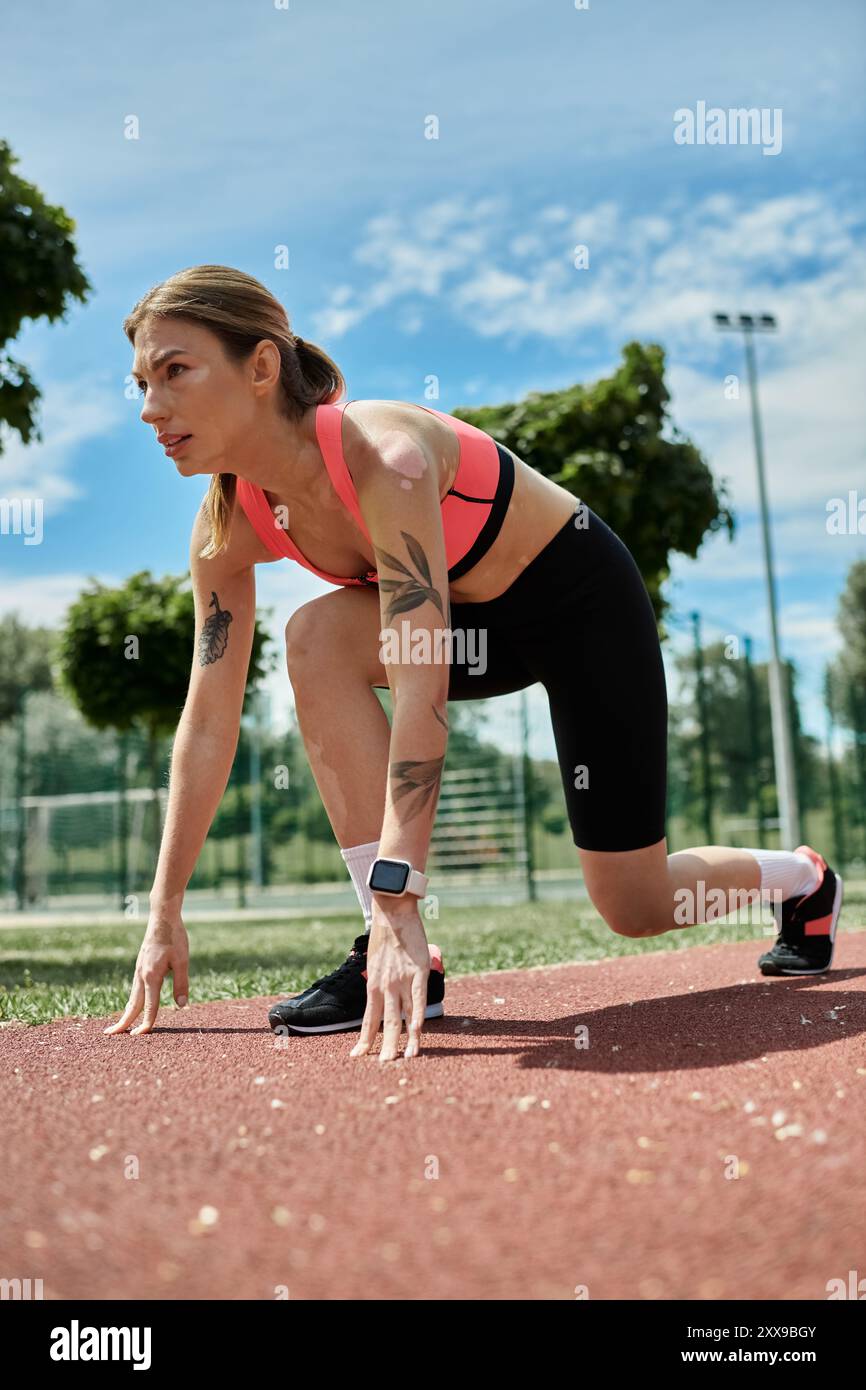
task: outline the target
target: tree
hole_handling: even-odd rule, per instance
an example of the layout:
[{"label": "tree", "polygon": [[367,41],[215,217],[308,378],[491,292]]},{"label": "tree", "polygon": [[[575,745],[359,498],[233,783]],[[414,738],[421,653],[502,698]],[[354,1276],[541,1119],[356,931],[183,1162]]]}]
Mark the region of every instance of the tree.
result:
[{"label": "tree", "polygon": [[[59,641],[60,683],[87,720],[96,727],[125,731],[135,727],[144,728],[148,738],[151,781],[155,805],[155,839],[158,844],[162,829],[157,792],[159,785],[159,738],[176,729],[188,692],[195,623],[194,601],[187,574],[156,579],[147,571],[139,571],[118,588],[110,588],[94,580],[70,606]],[[269,637],[256,619],[245,695],[254,688],[270,668],[261,657]]]},{"label": "tree", "polygon": [[[71,236],[76,224],[61,207],[48,204],[37,188],[12,171],[18,161],[7,142],[0,139],[0,283],[4,289],[0,299],[0,421],[16,430],[25,444],[42,437],[35,423],[35,410],[41,394],[26,365],[13,358],[3,346],[19,334],[24,319],[46,318],[51,322],[64,317],[70,299],[84,300],[92,288],[76,259],[76,250]],[[0,430],[0,455],[3,451],[3,438]]]},{"label": "tree", "polygon": [[15,747],[15,799],[18,810],[16,821],[13,880],[19,909],[26,906],[26,825],[21,800],[27,793],[27,744],[26,701],[28,694],[51,689],[53,684],[52,659],[54,652],[54,633],[43,627],[29,628],[20,622],[16,612],[0,618],[0,726],[14,722],[16,732]]},{"label": "tree", "polygon": [[735,525],[723,485],[717,487],[709,467],[696,446],[671,423],[666,409],[670,397],[664,382],[664,349],[631,341],[622,350],[623,361],[612,376],[588,386],[576,385],[557,392],[532,392],[520,403],[456,410],[451,413],[483,429],[533,467],[583,500],[620,536],[633,555],[646,584],[658,620],[670,606],[660,591],[669,574],[669,557],[672,550],[695,558],[704,536],[725,526],[732,539]]},{"label": "tree", "polygon": [[[756,815],[759,821],[779,814],[774,781],[768,663],[748,663],[740,653],[732,657],[728,642],[716,641],[701,649],[709,719],[710,773],[713,801],[723,815]],[[700,764],[700,730],[698,705],[693,696],[695,687],[696,655],[690,650],[674,658],[689,695],[670,706],[669,733],[670,814],[694,823],[700,822],[703,792]],[[796,693],[797,670],[789,660],[784,663],[790,695],[791,723],[799,797],[803,811],[823,803],[823,775],[818,741],[802,729]]]},{"label": "tree", "polygon": [[840,655],[828,669],[826,684],[827,699],[834,722],[851,734],[853,743],[853,771],[857,794],[854,800],[855,816],[861,832],[862,844],[866,847],[866,559],[854,563],[848,573],[845,586],[838,601],[837,623],[842,639]]}]

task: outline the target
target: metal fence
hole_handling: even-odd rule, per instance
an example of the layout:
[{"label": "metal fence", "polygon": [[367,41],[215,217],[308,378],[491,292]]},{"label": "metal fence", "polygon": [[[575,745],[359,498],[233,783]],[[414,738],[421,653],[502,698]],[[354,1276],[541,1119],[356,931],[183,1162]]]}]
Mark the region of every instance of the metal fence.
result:
[{"label": "metal fence", "polygon": [[[164,818],[172,737],[159,739],[154,749],[143,735],[91,730],[57,695],[45,694],[26,701],[24,730],[14,721],[0,728],[0,900],[6,909],[31,908],[77,898],[102,898],[121,908],[129,895],[150,893]],[[531,759],[526,692],[507,697],[517,724],[513,753],[479,740],[449,741],[427,866],[439,875],[524,884],[526,896],[534,898],[537,876],[580,868],[565,813],[559,769],[554,760]],[[249,889],[345,881],[345,867],[296,729],[277,733],[245,719],[229,781],[188,887],[226,893],[242,907]],[[771,736],[757,704],[742,730],[723,729],[711,702],[697,697],[701,665],[672,712],[667,833],[669,850],[705,843],[778,846],[779,823],[772,782]],[[798,767],[803,839],[832,854],[838,867],[866,871],[866,793],[864,789],[865,734],[841,742],[837,732],[825,741],[805,739]],[[747,644],[743,679],[753,681]]]}]

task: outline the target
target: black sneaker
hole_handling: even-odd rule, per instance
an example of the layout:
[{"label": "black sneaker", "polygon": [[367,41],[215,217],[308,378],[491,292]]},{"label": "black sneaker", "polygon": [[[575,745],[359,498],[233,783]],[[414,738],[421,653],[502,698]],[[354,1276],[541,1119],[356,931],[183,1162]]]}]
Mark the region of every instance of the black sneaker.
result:
[{"label": "black sneaker", "polygon": [[843,895],[843,880],[817,852],[804,844],[794,852],[807,855],[822,873],[818,885],[811,893],[784,900],[781,906],[781,924],[774,908],[774,915],[780,928],[775,945],[758,959],[759,970],[766,975],[802,975],[823,973],[831,967],[836,931]]},{"label": "black sneaker", "polygon": [[[367,996],[366,980],[367,976],[366,961],[369,936],[365,933],[356,938],[347,960],[334,971],[318,980],[299,995],[273,1005],[269,1011],[268,1018],[272,1030],[283,1033],[320,1033],[360,1028],[366,1008]],[[444,970],[440,947],[431,944],[425,1019],[441,1017],[444,1012]]]}]

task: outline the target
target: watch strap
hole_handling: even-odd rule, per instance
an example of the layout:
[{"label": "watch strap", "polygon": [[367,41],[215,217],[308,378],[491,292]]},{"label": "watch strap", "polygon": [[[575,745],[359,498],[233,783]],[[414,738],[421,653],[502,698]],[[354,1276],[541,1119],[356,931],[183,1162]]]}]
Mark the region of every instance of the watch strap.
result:
[{"label": "watch strap", "polygon": [[428,881],[428,876],[418,870],[410,869],[405,892],[415,894],[422,898],[426,896]]}]

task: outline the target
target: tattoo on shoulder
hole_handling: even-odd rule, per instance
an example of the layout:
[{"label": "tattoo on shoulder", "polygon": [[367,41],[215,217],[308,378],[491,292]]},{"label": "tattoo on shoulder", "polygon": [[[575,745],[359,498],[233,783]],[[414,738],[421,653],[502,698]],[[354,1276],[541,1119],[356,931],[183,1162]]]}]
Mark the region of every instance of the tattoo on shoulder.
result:
[{"label": "tattoo on shoulder", "polygon": [[409,558],[417,574],[398,558],[378,548],[375,553],[380,562],[377,573],[383,566],[405,576],[402,580],[379,578],[379,590],[392,595],[388,602],[385,615],[389,621],[395,616],[418,607],[428,600],[434,603],[444,621],[445,616],[441,594],[433,585],[429,563],[422,545],[415,537],[401,530]]},{"label": "tattoo on shoulder", "polygon": [[232,614],[227,610],[220,609],[217,593],[213,591],[210,605],[215,611],[206,618],[198,643],[198,653],[201,666],[210,664],[223,656],[227,646],[228,628],[232,620]]}]

